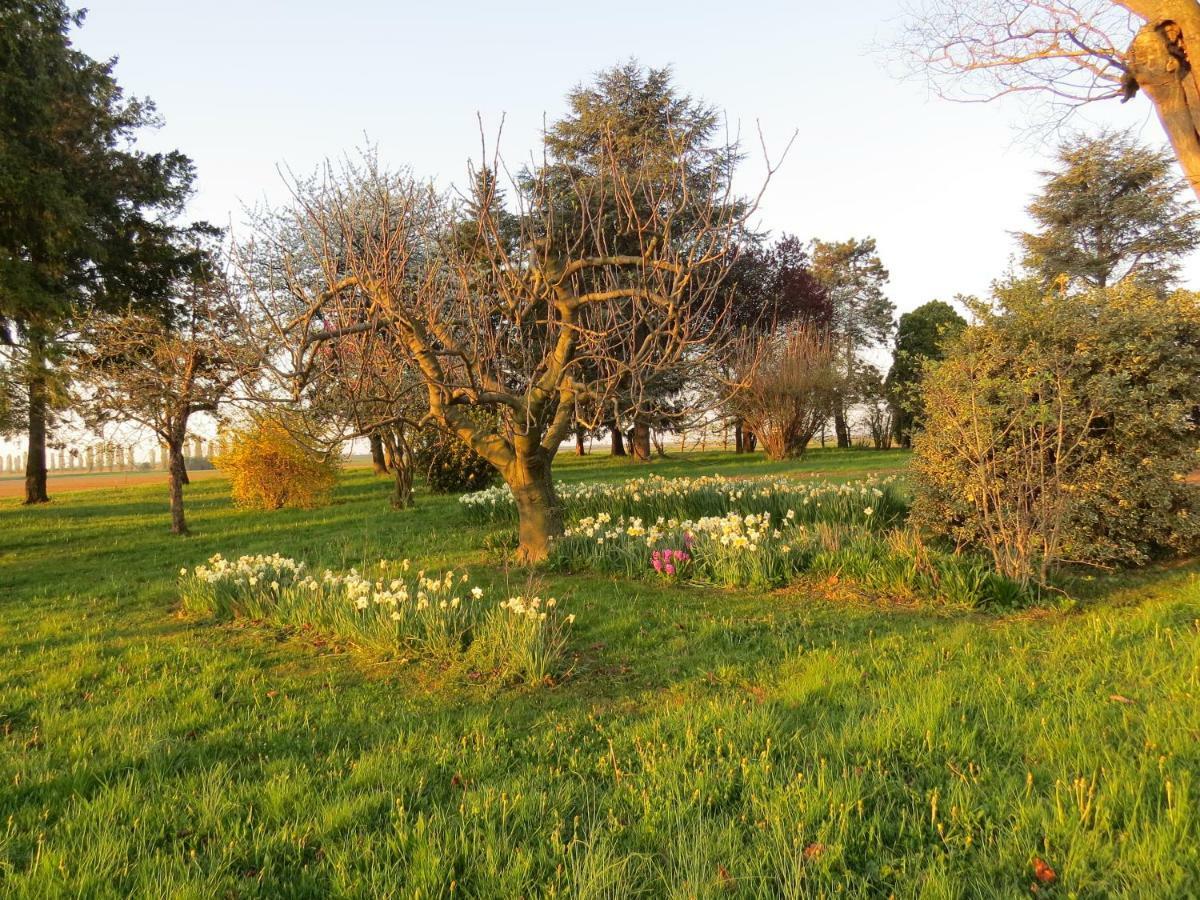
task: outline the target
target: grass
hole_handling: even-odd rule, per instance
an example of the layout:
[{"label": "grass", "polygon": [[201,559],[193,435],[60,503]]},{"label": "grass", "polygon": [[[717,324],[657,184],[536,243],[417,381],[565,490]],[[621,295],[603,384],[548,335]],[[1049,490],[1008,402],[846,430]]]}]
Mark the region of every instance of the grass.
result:
[{"label": "grass", "polygon": [[[468,524],[453,499],[421,497],[411,512],[388,509],[388,482],[351,470],[328,509],[262,514],[231,509],[222,480],[200,481],[188,489],[190,539],[170,538],[162,487],[64,495],[43,509],[0,505],[0,892],[13,896],[310,897],[581,897],[1030,896],[1194,896],[1200,893],[1200,588],[1193,563],[1080,582],[1078,607],[998,616],[897,603],[813,579],[771,594],[547,573],[547,588],[576,611],[570,675],[552,686],[513,685],[431,665],[386,661],[311,633],[258,624],[231,625],[178,614],[177,572],[214,554],[275,553],[338,569],[387,556],[463,568],[503,589],[507,578],[484,549],[496,528]],[[725,454],[691,454],[652,465],[660,474],[762,474],[792,470],[840,479],[903,469],[904,455],[828,451],[782,466]],[[556,467],[565,479],[625,478],[641,469],[593,456]],[[1054,869],[1054,881],[1036,881],[1034,858]]]}]

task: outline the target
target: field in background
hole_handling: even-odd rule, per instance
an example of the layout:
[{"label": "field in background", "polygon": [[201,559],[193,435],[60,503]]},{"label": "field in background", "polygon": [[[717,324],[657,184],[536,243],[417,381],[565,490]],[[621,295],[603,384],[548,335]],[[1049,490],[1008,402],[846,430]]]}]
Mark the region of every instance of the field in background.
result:
[{"label": "field in background", "polygon": [[[360,653],[314,634],[256,625],[227,626],[178,616],[174,583],[180,570],[214,554],[281,552],[322,568],[409,557],[432,568],[454,564],[522,591],[523,576],[499,569],[489,551],[500,530],[466,524],[455,500],[421,495],[411,512],[388,509],[388,481],[358,467],[345,472],[334,505],[320,510],[265,513],[232,509],[223,480],[199,480],[187,490],[192,538],[171,538],[162,484],[72,493],[35,509],[0,500],[0,892],[18,896],[572,896],[647,897],[888,896],[1197,896],[1200,888],[1200,594],[1193,562],[1080,582],[1079,601],[998,617],[901,604],[824,580],[765,594],[587,576],[546,576],[544,587],[578,613],[569,675],[553,686],[510,685]],[[712,452],[639,465],[602,456],[560,457],[559,478],[618,479],[644,474],[767,474],[851,478],[905,467],[904,453],[816,451],[798,465]]]}]

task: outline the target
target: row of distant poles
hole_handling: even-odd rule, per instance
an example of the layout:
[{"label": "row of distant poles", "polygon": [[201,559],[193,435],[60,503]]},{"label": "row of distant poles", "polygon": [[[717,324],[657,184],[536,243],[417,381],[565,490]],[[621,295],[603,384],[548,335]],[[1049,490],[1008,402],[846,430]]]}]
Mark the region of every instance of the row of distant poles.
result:
[{"label": "row of distant poles", "polygon": [[[65,447],[47,452],[47,468],[51,471],[101,472],[130,471],[141,468],[164,469],[168,468],[168,452],[165,446],[160,447],[157,452],[150,452],[144,460],[137,459],[135,447],[106,442],[82,447]],[[185,458],[210,460],[221,453],[223,448],[223,439],[205,439],[194,435],[185,441]],[[24,473],[26,465],[26,453],[5,454],[0,463],[2,473]]]}]

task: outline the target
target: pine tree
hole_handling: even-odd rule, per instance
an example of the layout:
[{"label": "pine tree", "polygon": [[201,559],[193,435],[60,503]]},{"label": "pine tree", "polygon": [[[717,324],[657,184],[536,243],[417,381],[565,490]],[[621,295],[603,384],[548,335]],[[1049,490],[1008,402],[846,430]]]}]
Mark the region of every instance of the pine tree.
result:
[{"label": "pine tree", "polygon": [[[179,152],[146,154],[132,147],[138,131],[159,123],[151,102],[125,96],[113,75],[114,60],[99,62],[72,47],[69,33],[83,22],[83,12],[73,12],[60,0],[13,0],[0,7],[0,337],[11,367],[7,385],[21,395],[3,402],[8,409],[21,408],[28,441],[25,503],[46,502],[46,445],[58,401],[66,394],[59,369],[64,341],[81,312],[137,305],[169,317],[168,299],[176,278],[195,262],[190,233],[174,224],[191,190],[194,174],[191,161]],[[194,231],[213,232],[204,225]]]},{"label": "pine tree", "polygon": [[1129,134],[1107,132],[1095,137],[1080,137],[1059,147],[1057,170],[1043,173],[1045,185],[1027,209],[1040,230],[1016,235],[1025,252],[1024,264],[1048,287],[1064,277],[1071,283],[1102,288],[1130,277],[1161,291],[1171,286],[1177,277],[1181,258],[1200,245],[1200,213],[1183,193],[1187,185],[1175,175],[1173,157],[1166,152],[1139,144]]}]

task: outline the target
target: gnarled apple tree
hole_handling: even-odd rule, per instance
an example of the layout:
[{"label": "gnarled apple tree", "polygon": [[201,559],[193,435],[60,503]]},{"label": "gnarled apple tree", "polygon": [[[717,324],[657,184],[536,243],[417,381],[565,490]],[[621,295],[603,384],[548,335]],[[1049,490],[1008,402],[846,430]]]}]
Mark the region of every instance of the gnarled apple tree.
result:
[{"label": "gnarled apple tree", "polygon": [[[686,365],[708,369],[714,355],[730,351],[723,311],[728,302],[723,282],[751,204],[730,203],[728,182],[696,188],[690,148],[676,153],[601,137],[587,174],[525,172],[514,186],[517,210],[504,216],[491,195],[456,204],[412,176],[385,172],[370,154],[359,162],[327,167],[320,179],[295,185],[293,206],[266,219],[241,254],[248,285],[274,331],[292,350],[289,365],[302,372],[323,345],[369,333],[421,381],[422,425],[432,424],[456,435],[494,466],[512,491],[519,511],[519,557],[527,563],[542,560],[564,524],[551,477],[552,462],[583,408],[605,409],[620,386]],[[494,191],[495,179],[475,177],[475,193]]]}]

